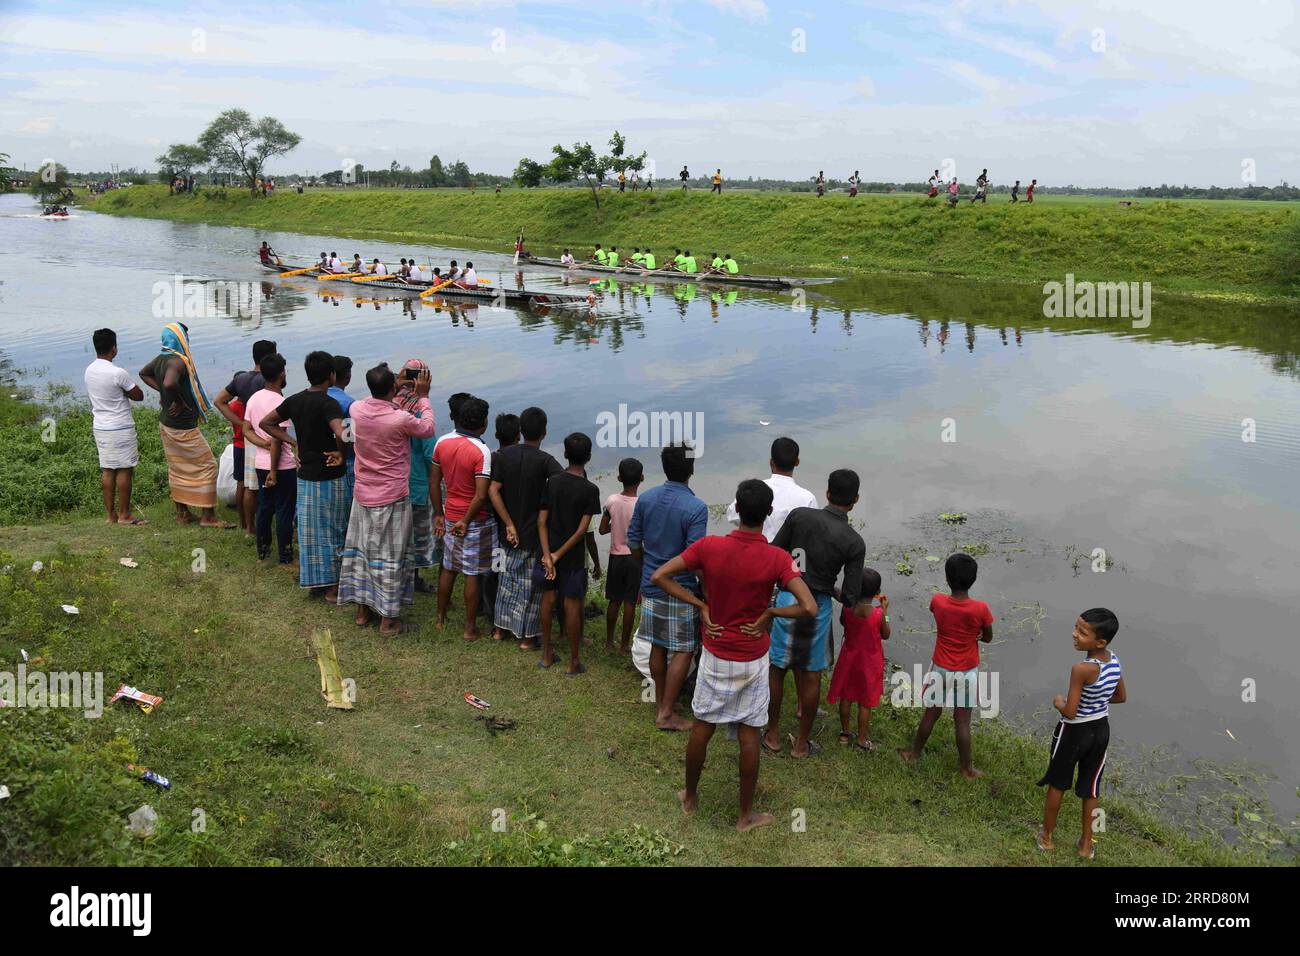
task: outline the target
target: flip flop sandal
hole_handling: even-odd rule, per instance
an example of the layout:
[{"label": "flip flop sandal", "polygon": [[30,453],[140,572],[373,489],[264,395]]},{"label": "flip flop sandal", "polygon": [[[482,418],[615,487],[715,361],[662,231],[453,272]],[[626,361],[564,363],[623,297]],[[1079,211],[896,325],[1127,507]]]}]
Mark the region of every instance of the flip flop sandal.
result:
[{"label": "flip flop sandal", "polygon": [[117,524],[125,526],[136,526],[148,524],[148,520],[137,516],[135,516],[129,521],[118,521]]},{"label": "flip flop sandal", "polygon": [[791,752],[790,756],[795,759],[804,759],[818,755],[822,752],[822,748],[816,741],[809,739],[807,753],[801,757],[794,754],[793,749],[796,739],[793,734],[787,735],[791,745]]},{"label": "flip flop sandal", "polygon": [[866,743],[858,743],[856,741],[854,745],[857,750],[864,752],[874,752],[876,748],[873,741],[868,740]]},{"label": "flip flop sandal", "polygon": [[1035,832],[1035,842],[1038,849],[1043,852],[1050,852],[1051,849],[1043,844],[1044,836],[1043,831],[1040,826]]},{"label": "flip flop sandal", "polygon": [[381,635],[387,637],[396,637],[417,632],[420,626],[410,622],[403,621],[397,629],[388,631],[379,630]]},{"label": "flip flop sandal", "polygon": [[565,677],[575,677],[586,673],[586,669],[584,665],[579,664],[577,670],[571,672],[567,671],[563,672]]},{"label": "flip flop sandal", "polygon": [[853,739],[853,734],[846,732],[841,732],[838,736],[838,742],[842,745],[848,745]]},{"label": "flip flop sandal", "polygon": [[774,748],[769,746],[766,741],[765,737],[760,737],[761,751],[772,756],[781,756],[783,752],[780,747]]},{"label": "flip flop sandal", "polygon": [[[1095,859],[1096,846],[1095,847],[1095,842],[1086,858],[1090,860]],[[1081,849],[1082,841],[1081,839],[1076,842],[1076,850]]]},{"label": "flip flop sandal", "polygon": [[554,660],[551,664],[547,664],[544,660],[539,660],[537,664],[538,669],[546,670],[554,666],[559,662]]}]

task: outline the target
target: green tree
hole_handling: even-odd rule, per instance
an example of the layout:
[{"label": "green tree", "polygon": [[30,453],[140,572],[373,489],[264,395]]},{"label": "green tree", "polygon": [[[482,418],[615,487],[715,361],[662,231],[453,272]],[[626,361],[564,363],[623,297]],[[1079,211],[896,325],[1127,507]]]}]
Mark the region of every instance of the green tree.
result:
[{"label": "green tree", "polygon": [[471,184],[472,175],[467,164],[461,160],[457,160],[450,168],[449,173],[451,180],[454,185],[462,188],[467,187]]},{"label": "green tree", "polygon": [[68,180],[68,171],[63,165],[49,161],[40,166],[31,180],[30,193],[39,202],[43,204],[57,203],[67,200],[71,192]]},{"label": "green tree", "polygon": [[6,153],[0,153],[0,192],[7,192],[12,189],[13,175],[16,171],[9,164],[10,156]]},{"label": "green tree", "polygon": [[430,161],[429,167],[430,185],[434,187],[442,187],[449,185],[449,178],[447,173],[439,156],[435,154]]},{"label": "green tree", "polygon": [[547,171],[546,167],[535,161],[525,157],[520,160],[513,174],[514,181],[524,187],[536,187],[540,185],[545,176]]},{"label": "green tree", "polygon": [[177,175],[187,177],[195,170],[207,163],[209,159],[208,154],[201,146],[189,144],[172,144],[165,153],[157,157],[156,161],[160,168],[160,178],[166,181]]},{"label": "green tree", "polygon": [[302,137],[289,131],[280,121],[269,116],[255,121],[247,111],[240,109],[230,109],[219,114],[199,138],[198,143],[214,167],[240,175],[247,183],[251,191],[256,192],[256,182],[262,176],[267,159],[287,154],[300,143]]}]

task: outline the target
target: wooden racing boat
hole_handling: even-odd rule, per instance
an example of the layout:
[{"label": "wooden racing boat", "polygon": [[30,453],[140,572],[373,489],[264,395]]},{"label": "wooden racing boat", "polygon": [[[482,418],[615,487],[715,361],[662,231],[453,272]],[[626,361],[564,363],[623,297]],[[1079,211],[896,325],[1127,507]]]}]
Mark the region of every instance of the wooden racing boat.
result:
[{"label": "wooden racing boat", "polygon": [[[452,299],[470,299],[485,302],[493,302],[503,299],[506,304],[513,305],[563,307],[579,307],[588,305],[594,300],[589,296],[533,290],[523,290],[492,286],[483,286],[473,289],[452,285],[444,285],[436,292],[436,296]],[[396,277],[359,281],[349,276],[341,276],[318,280],[318,272],[305,272],[304,277],[314,281],[322,281],[337,285],[353,285],[359,290],[381,289],[416,294],[422,293],[435,286],[433,282],[407,283]],[[275,273],[300,272],[292,266],[282,264],[260,263],[265,268]]]},{"label": "wooden racing boat", "polygon": [[783,289],[835,282],[834,277],[795,277],[745,274],[691,273],[663,269],[647,270],[633,263],[626,263],[617,267],[613,267],[587,262],[579,262],[570,267],[555,259],[532,256],[525,258],[521,257],[520,262],[529,264],[597,274],[612,274],[632,278],[665,279],[670,281],[747,286],[772,289]]}]

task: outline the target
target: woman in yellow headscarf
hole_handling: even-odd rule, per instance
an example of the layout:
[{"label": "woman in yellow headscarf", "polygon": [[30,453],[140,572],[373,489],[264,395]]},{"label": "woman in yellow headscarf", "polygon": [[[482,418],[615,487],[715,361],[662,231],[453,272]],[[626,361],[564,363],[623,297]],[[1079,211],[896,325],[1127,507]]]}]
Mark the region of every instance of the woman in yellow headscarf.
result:
[{"label": "woman in yellow headscarf", "polygon": [[200,524],[209,527],[232,528],[232,524],[219,520],[215,514],[218,466],[210,447],[198,426],[206,417],[211,405],[199,379],[188,341],[188,329],[183,323],[171,323],[162,332],[160,354],[139,372],[140,379],[160,394],[160,424],[163,447],[167,459],[171,497],[175,503],[178,523],[189,523],[194,520],[190,506],[201,509]]}]

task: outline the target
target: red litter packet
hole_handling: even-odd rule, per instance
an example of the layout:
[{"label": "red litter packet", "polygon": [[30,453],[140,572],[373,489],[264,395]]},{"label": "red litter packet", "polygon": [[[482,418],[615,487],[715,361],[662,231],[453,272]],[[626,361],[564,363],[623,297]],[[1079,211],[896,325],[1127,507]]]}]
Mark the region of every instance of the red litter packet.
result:
[{"label": "red litter packet", "polygon": [[147,715],[163,702],[162,697],[145,693],[133,687],[121,684],[109,702],[111,704],[123,698],[136,702]]},{"label": "red litter packet", "polygon": [[485,701],[471,693],[464,693],[464,699],[467,703],[476,708],[482,710],[488,709],[491,706]]}]

